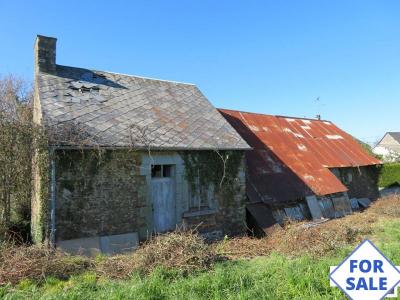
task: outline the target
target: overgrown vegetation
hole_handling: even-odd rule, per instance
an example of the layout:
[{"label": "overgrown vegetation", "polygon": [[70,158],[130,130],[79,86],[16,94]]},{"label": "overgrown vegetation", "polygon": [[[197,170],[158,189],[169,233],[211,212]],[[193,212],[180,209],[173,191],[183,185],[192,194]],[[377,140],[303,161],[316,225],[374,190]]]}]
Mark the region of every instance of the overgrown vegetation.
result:
[{"label": "overgrown vegetation", "polygon": [[[191,186],[191,191],[202,191],[204,194],[210,187],[214,188],[216,192],[221,194],[223,199],[229,199],[233,198],[235,192],[234,188],[236,179],[243,156],[243,152],[240,151],[218,150],[211,151],[191,152],[190,153],[182,151],[180,154],[184,161],[185,165],[185,177]],[[202,195],[202,197],[206,197],[206,195]]]},{"label": "overgrown vegetation", "polygon": [[34,280],[37,282],[43,282],[48,276],[61,279],[66,279],[72,275],[77,275],[89,269],[91,265],[91,261],[86,258],[78,256],[70,256],[58,251],[54,251],[45,246],[16,246],[12,244],[2,243],[0,250],[0,286],[9,283],[14,284],[18,283],[22,280]]},{"label": "overgrown vegetation", "polygon": [[[307,227],[302,223],[287,223],[285,227],[269,237],[261,239],[246,237],[225,240],[215,244],[207,245],[196,234],[179,232],[158,236],[143,245],[135,253],[110,257],[101,256],[91,259],[50,252],[43,248],[30,247],[26,248],[6,248],[0,263],[1,282],[0,297],[7,299],[21,298],[40,299],[119,299],[123,298],[146,299],[320,299],[346,299],[339,289],[330,287],[328,278],[329,266],[338,264],[361,240],[368,238],[375,242],[380,248],[396,265],[400,264],[400,196],[393,196],[378,200],[366,211],[324,223],[315,227]],[[10,262],[6,265],[2,264],[5,260]],[[14,262],[18,268],[12,268]]]},{"label": "overgrown vegetation", "polygon": [[26,239],[29,232],[30,208],[30,204],[32,185],[32,145],[36,134],[40,134],[38,130],[32,122],[32,90],[28,84],[22,80],[15,77],[11,76],[0,77],[0,231],[0,241],[7,232],[16,231],[23,233],[23,238]]},{"label": "overgrown vegetation", "polygon": [[97,278],[128,279],[135,274],[148,275],[157,268],[174,269],[182,275],[191,274],[210,269],[218,259],[216,253],[198,235],[191,232],[174,232],[164,235],[158,235],[143,244],[139,249],[132,253],[109,257],[105,256],[99,256],[94,259],[78,256],[68,255],[57,250],[52,250],[45,246],[20,246],[7,243],[3,243],[0,249],[0,286],[8,283],[15,284],[28,279],[41,284],[49,277],[60,279],[67,279],[72,275],[76,275],[90,271],[95,273]]},{"label": "overgrown vegetation", "polygon": [[202,238],[192,232],[174,232],[169,234],[156,236],[146,242],[137,250],[131,254],[119,255],[112,257],[103,257],[103,259],[99,259],[96,268],[96,273],[109,278],[120,279],[127,279],[136,273],[145,274],[149,274],[157,268],[174,269],[184,275],[193,273],[211,268],[217,259],[216,255]]},{"label": "overgrown vegetation", "polygon": [[189,152],[191,153],[183,152],[180,153],[185,163],[185,175],[190,184],[195,185],[196,179],[199,178],[201,187],[212,183],[217,189],[224,185],[228,185],[235,179],[238,172],[242,157],[242,153],[239,151],[219,151],[215,150],[216,151]]},{"label": "overgrown vegetation", "polygon": [[400,185],[400,163],[388,163],[383,165],[380,172],[379,185],[381,187],[389,187],[393,185]]}]

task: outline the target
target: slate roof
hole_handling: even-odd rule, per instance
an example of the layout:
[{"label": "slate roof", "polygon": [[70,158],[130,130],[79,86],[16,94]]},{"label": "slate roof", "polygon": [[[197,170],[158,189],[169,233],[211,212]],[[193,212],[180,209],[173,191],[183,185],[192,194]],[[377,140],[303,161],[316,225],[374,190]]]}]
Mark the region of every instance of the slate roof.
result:
[{"label": "slate roof", "polygon": [[37,79],[43,123],[49,130],[50,139],[53,144],[73,146],[80,145],[89,146],[122,147],[150,147],[160,149],[249,149],[248,145],[205,97],[195,85],[112,73],[57,65],[56,74],[38,72]]},{"label": "slate roof", "polygon": [[333,168],[367,166],[380,164],[380,161],[369,155],[353,137],[342,130],[329,121],[268,115],[221,109],[219,110],[228,121],[241,135],[253,149],[246,152],[248,176],[247,189],[249,198],[260,198],[265,201],[274,204],[296,200],[312,194],[323,195],[347,191],[346,187],[341,182],[328,168]]}]

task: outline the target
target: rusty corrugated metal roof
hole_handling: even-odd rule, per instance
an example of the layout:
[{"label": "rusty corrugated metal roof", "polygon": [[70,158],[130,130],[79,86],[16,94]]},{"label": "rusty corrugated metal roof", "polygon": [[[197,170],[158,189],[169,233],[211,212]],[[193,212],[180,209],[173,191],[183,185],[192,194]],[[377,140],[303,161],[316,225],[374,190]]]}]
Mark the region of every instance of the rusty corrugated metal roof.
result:
[{"label": "rusty corrugated metal roof", "polygon": [[[257,191],[261,199],[276,202],[295,200],[310,194],[323,195],[347,191],[347,189],[328,168],[353,167],[380,164],[380,161],[369,155],[353,137],[337,127],[330,121],[267,115],[229,110],[219,109],[221,113],[254,150],[248,151],[247,155],[248,171],[248,185]],[[272,199],[262,199],[264,196]]]}]

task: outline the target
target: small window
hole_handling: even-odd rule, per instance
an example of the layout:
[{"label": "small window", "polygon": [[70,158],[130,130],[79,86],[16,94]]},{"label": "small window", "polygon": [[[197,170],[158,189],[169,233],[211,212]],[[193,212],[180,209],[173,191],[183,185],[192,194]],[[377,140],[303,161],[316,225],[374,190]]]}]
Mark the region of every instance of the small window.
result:
[{"label": "small window", "polygon": [[162,165],[153,165],[152,167],[151,174],[152,172],[152,177],[162,177]]},{"label": "small window", "polygon": [[189,187],[189,192],[190,196],[189,203],[190,208],[189,206],[190,211],[199,211],[203,210],[212,209],[214,206],[214,186],[211,184],[207,186],[204,186],[200,184],[199,178],[196,178],[193,186]]},{"label": "small window", "polygon": [[172,175],[172,166],[170,165],[164,165],[162,166],[163,168],[163,177],[171,177]]},{"label": "small window", "polygon": [[151,170],[151,177],[154,178],[159,178],[172,177],[173,175],[173,165],[152,165]]}]

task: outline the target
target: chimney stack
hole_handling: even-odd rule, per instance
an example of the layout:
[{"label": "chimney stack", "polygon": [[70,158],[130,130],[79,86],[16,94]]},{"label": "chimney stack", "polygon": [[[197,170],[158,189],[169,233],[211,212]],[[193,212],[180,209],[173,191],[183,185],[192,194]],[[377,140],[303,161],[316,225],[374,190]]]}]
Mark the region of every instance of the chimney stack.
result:
[{"label": "chimney stack", "polygon": [[37,35],[35,43],[35,50],[34,48],[35,56],[35,75],[39,72],[52,73],[56,73],[56,44],[57,40],[56,38]]}]

